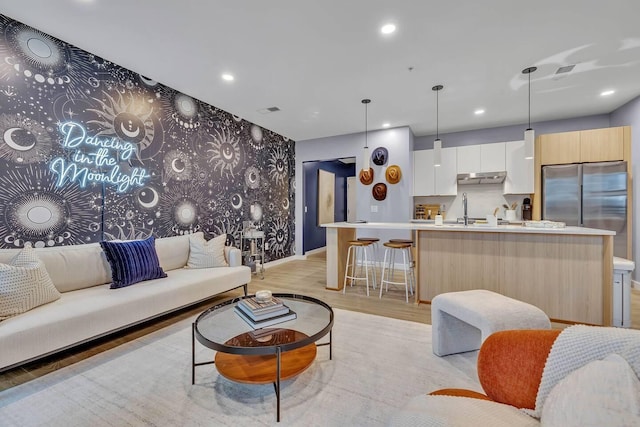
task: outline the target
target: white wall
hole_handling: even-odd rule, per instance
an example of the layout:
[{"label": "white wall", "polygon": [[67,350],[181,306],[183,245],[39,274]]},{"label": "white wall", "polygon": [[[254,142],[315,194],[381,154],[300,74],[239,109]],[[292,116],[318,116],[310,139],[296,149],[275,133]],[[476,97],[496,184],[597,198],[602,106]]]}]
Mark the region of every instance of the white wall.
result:
[{"label": "white wall", "polygon": [[[413,135],[408,127],[395,128],[368,132],[368,145],[371,153],[376,148],[381,146],[386,147],[389,153],[389,160],[385,166],[370,165],[374,170],[374,183],[367,186],[358,182],[356,193],[356,218],[374,222],[407,222],[413,217],[413,169],[412,165],[413,143]],[[296,173],[295,244],[296,255],[302,255],[303,241],[303,223],[304,207],[302,190],[303,182],[302,164],[307,161],[328,160],[346,157],[356,157],[356,172],[363,168],[362,150],[364,143],[364,133],[358,133],[296,142]],[[386,182],[384,175],[387,166],[393,164],[400,166],[402,173],[402,180],[397,184],[393,185]],[[410,238],[410,232],[387,231],[377,232],[369,231],[367,236],[377,236],[382,239],[391,238]],[[387,184],[387,198],[383,201],[376,201],[371,193],[374,184],[382,181]],[[372,212],[372,207],[378,211]]]}]

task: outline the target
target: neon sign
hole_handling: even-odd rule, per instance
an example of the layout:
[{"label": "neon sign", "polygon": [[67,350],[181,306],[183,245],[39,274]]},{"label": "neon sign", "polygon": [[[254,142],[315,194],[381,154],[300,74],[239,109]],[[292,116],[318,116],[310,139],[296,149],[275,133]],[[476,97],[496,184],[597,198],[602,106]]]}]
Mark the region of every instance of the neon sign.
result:
[{"label": "neon sign", "polygon": [[[136,167],[125,173],[120,168],[118,164],[118,158],[127,162],[136,151],[136,147],[130,142],[122,141],[116,137],[103,137],[88,135],[86,130],[80,123],[70,121],[59,124],[59,129],[63,136],[63,147],[76,150],[71,157],[71,161],[61,157],[54,159],[50,164],[50,170],[58,175],[57,186],[62,186],[67,179],[71,182],[77,182],[82,189],[89,183],[95,182],[108,184],[116,186],[118,192],[124,192],[131,186],[144,186],[144,180],[149,177],[145,169]],[[81,152],[82,147],[96,148],[94,152]]]}]

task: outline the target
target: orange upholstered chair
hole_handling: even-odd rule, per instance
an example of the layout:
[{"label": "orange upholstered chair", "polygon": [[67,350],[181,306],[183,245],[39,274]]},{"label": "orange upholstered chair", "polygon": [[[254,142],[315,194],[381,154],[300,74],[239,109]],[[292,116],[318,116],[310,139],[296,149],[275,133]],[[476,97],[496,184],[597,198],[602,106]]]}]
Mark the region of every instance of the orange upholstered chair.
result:
[{"label": "orange upholstered chair", "polygon": [[478,354],[477,369],[479,379],[485,394],[463,389],[445,389],[434,391],[430,395],[440,395],[470,397],[489,400],[510,405],[519,408],[534,409],[538,389],[547,357],[555,340],[561,331],[557,330],[508,330],[494,333],[484,341]]}]

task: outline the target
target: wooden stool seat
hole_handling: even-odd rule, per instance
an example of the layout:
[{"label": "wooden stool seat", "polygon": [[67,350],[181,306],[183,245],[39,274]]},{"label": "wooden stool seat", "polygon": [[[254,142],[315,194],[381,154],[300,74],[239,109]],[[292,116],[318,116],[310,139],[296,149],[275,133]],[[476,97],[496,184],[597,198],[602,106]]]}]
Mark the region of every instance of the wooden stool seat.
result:
[{"label": "wooden stool seat", "polygon": [[368,241],[358,240],[352,240],[347,243],[351,246],[368,246],[373,242]]},{"label": "wooden stool seat", "polygon": [[374,237],[360,237],[355,240],[362,241],[368,241],[373,243],[376,242],[377,242],[381,239]]},{"label": "wooden stool seat", "polygon": [[394,249],[403,249],[412,247],[411,243],[401,242],[394,242],[390,240],[390,241],[384,243],[383,245],[386,247]]},{"label": "wooden stool seat", "polygon": [[409,239],[389,239],[389,242],[396,243],[407,243],[413,245],[413,240]]}]

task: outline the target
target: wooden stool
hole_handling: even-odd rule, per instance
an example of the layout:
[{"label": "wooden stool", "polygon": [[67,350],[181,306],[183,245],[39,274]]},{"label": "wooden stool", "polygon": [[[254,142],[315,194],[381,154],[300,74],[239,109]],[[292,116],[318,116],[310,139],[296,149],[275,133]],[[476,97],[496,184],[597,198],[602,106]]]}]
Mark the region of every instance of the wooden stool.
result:
[{"label": "wooden stool", "polygon": [[375,269],[376,273],[375,278],[373,284],[373,289],[376,289],[377,277],[377,271],[381,270],[379,252],[380,254],[380,247],[379,243],[380,239],[375,237],[358,237],[356,240],[360,241],[371,242],[373,253]]},{"label": "wooden stool", "polygon": [[[350,279],[350,286],[353,286],[354,281],[363,280],[366,282],[367,297],[369,294],[369,268],[373,269],[372,274],[375,282],[375,269],[368,264],[368,248],[372,243],[368,241],[353,240],[348,242],[349,246],[347,254],[343,291],[343,295],[345,293],[347,284],[347,279]],[[364,276],[358,275],[359,267],[364,267]],[[349,267],[351,267],[351,271],[349,271]]]},{"label": "wooden stool", "polygon": [[[410,271],[413,281],[414,285],[416,283],[415,276],[415,263],[413,257],[413,252],[410,247],[409,252],[409,264],[411,269]],[[412,248],[413,244],[413,240],[409,239],[389,239],[389,242],[394,243],[406,243],[411,245]],[[392,277],[394,273],[395,272],[393,268],[391,273]],[[393,259],[392,264],[395,265],[395,259]],[[391,255],[395,256],[395,252]]]},{"label": "wooden stool", "polygon": [[[390,241],[383,244],[386,248],[384,258],[381,284],[379,297],[382,298],[383,287],[384,289],[386,284],[386,289],[388,292],[388,284],[405,286],[405,292],[406,302],[408,302],[408,295],[410,290],[413,296],[414,279],[410,262],[412,243],[399,243]],[[401,251],[403,258],[403,262],[405,266],[404,273],[404,281],[400,282],[392,281],[393,277],[390,273],[394,270],[395,264],[395,251]],[[407,270],[409,270],[409,274],[407,274]],[[385,271],[387,275],[385,279]]]}]

